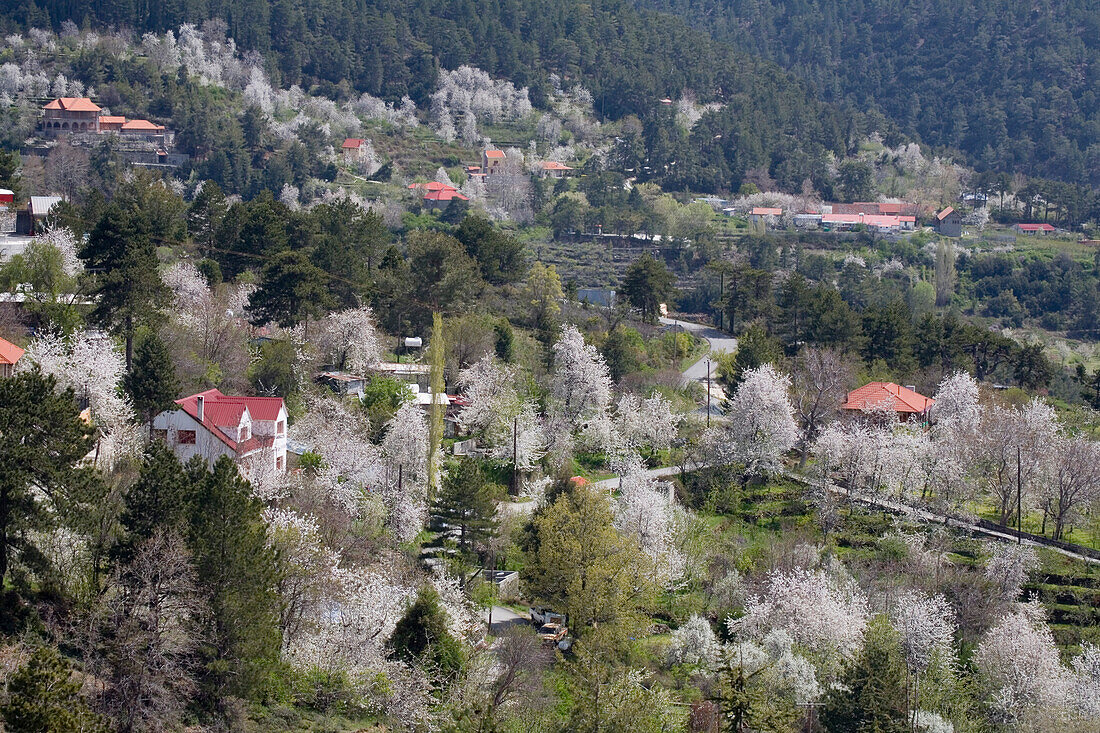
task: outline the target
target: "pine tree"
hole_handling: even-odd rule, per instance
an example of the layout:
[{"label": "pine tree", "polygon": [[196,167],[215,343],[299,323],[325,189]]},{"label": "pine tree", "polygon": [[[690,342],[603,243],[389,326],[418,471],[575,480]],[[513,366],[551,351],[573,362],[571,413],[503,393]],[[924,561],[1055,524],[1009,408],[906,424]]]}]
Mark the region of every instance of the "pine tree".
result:
[{"label": "pine tree", "polygon": [[215,461],[213,470],[200,478],[190,509],[189,545],[193,556],[199,587],[206,589],[210,612],[206,624],[202,652],[206,662],[202,685],[208,703],[217,707],[228,695],[255,700],[263,694],[271,673],[279,658],[281,639],[279,630],[280,608],[275,588],[276,558],[267,543],[260,502],[251,495],[251,486],[241,476],[232,460],[224,456]]},{"label": "pine tree", "polygon": [[477,461],[467,457],[451,467],[443,481],[442,488],[432,504],[431,529],[436,532],[453,537],[461,550],[466,551],[488,541],[495,532],[496,503],[491,486]]},{"label": "pine tree", "polygon": [[186,518],[187,502],[193,483],[191,475],[186,472],[172,451],[162,441],[156,440],[150,443],[145,454],[139,477],[126,495],[120,521],[126,533],[115,549],[114,555],[122,562],[129,562],[136,547],[154,535],[158,529],[176,530],[181,529]]},{"label": "pine tree", "polygon": [[276,254],[263,269],[259,286],[250,298],[250,308],[254,314],[252,324],[260,326],[272,321],[283,327],[291,327],[311,318],[318,318],[335,302],[327,290],[328,276],[324,271],[312,264],[303,252],[289,251]]},{"label": "pine tree", "polygon": [[857,659],[841,677],[841,684],[831,689],[826,697],[820,719],[825,731],[872,731],[884,733],[902,733],[908,729],[905,669],[898,635],[885,618],[879,617],[868,626],[862,651]]},{"label": "pine tree", "polygon": [[628,267],[624,277],[622,289],[629,303],[640,311],[643,321],[655,323],[658,313],[659,305],[673,297],[675,277],[667,268],[664,263],[653,258],[649,253],[645,253]]},{"label": "pine tree", "polygon": [[160,310],[159,303],[166,302],[169,291],[160,278],[153,235],[154,223],[149,216],[140,210],[113,202],[103,214],[80,253],[92,280],[91,298],[97,303],[90,315],[92,321],[108,327],[125,339],[127,371],[132,367],[134,337],[139,326],[155,322]]},{"label": "pine tree", "polygon": [[156,414],[171,407],[179,389],[173,363],[164,342],[154,333],[148,331],[139,342],[134,357],[134,362],[125,380],[126,389],[132,397],[135,410],[143,416],[152,430],[152,420]]},{"label": "pine tree", "polygon": [[93,428],[80,419],[72,389],[57,393],[55,377],[43,375],[37,369],[0,380],[0,586],[9,579],[9,574],[15,562],[42,557],[33,544],[36,533],[51,528],[62,517],[79,510],[81,505],[94,498],[86,490],[94,488],[94,475],[89,468],[77,468],[76,463],[92,449]]},{"label": "pine tree", "polygon": [[461,669],[463,662],[461,647],[448,630],[448,619],[440,605],[438,593],[430,586],[424,586],[420,591],[416,600],[397,623],[390,641],[393,657],[407,661],[417,661],[431,665],[441,681],[451,678]]},{"label": "pine tree", "polygon": [[44,646],[36,650],[25,664],[8,681],[8,700],[0,707],[5,729],[11,733],[105,733],[108,729],[102,720],[91,711],[79,693],[81,683],[72,678],[72,671],[69,665],[54,648]]}]

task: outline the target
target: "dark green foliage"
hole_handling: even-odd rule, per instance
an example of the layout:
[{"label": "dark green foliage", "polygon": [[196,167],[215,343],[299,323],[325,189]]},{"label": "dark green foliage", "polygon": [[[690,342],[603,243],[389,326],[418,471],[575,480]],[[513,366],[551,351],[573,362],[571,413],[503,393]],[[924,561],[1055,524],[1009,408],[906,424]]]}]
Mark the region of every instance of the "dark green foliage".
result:
[{"label": "dark green foliage", "polygon": [[297,251],[284,251],[274,256],[263,269],[259,286],[250,299],[250,308],[253,313],[252,323],[260,326],[272,321],[283,327],[292,327],[308,319],[321,317],[335,303],[327,288],[330,278],[324,271],[312,264],[304,253]]},{"label": "dark green foliage", "polygon": [[173,363],[167,348],[161,339],[153,332],[146,332],[138,343],[132,366],[125,379],[125,388],[132,398],[135,410],[150,423],[156,414],[173,406],[179,388]]},{"label": "dark green foliage", "polygon": [[659,305],[671,301],[675,293],[675,277],[667,268],[664,262],[655,259],[647,252],[632,264],[625,273],[622,289],[629,303],[641,312],[642,320],[648,322],[655,322],[659,313]]},{"label": "dark green foliage", "polygon": [[278,664],[281,644],[279,599],[275,589],[276,558],[266,539],[266,526],[261,516],[262,506],[251,494],[251,486],[241,477],[233,460],[223,456],[217,460],[209,473],[203,466],[189,467],[188,479],[193,482],[193,500],[190,506],[188,539],[199,587],[205,591],[210,613],[203,619],[204,633],[200,651],[203,657],[202,693],[208,709],[213,709],[229,696],[258,700],[265,695]]},{"label": "dark green foliage", "polygon": [[617,325],[608,335],[601,349],[601,353],[607,364],[611,378],[617,382],[629,373],[636,372],[645,356],[645,344],[639,332],[633,328]]},{"label": "dark green foliage", "polygon": [[5,188],[11,190],[15,195],[17,202],[21,196],[21,187],[18,172],[21,162],[19,153],[16,151],[0,150],[0,188]]},{"label": "dark green foliage", "polygon": [[413,399],[413,392],[411,386],[403,381],[393,377],[381,376],[375,376],[364,386],[361,404],[366,411],[373,431],[380,433],[388,421],[392,419],[400,407],[407,402]]},{"label": "dark green foliage", "polygon": [[8,699],[0,708],[6,732],[15,733],[105,733],[108,729],[104,722],[91,711],[80,694],[81,682],[73,678],[72,669],[63,657],[52,647],[43,646],[37,649],[26,663],[8,681]]},{"label": "dark green foliage", "polygon": [[448,619],[439,602],[438,593],[430,586],[424,586],[419,593],[416,600],[397,623],[390,641],[393,656],[398,659],[418,662],[428,665],[436,678],[446,684],[463,666],[462,650],[458,642],[448,631]]},{"label": "dark green foliage", "polygon": [[1081,392],[1083,399],[1095,409],[1100,410],[1100,369],[1089,376],[1083,364],[1078,364],[1076,369],[1075,378],[1077,382],[1081,387]]},{"label": "dark green foliage", "polygon": [[298,393],[300,386],[298,376],[295,372],[296,349],[293,343],[288,341],[268,341],[260,346],[260,358],[251,366],[249,375],[251,383],[258,393],[267,396],[278,396],[286,399]]},{"label": "dark green foliage", "polygon": [[315,207],[311,212],[317,229],[314,239],[313,262],[330,276],[329,287],[339,307],[355,307],[369,292],[375,270],[390,239],[390,235],[378,214],[372,211],[365,211],[349,199],[345,198],[335,202]]},{"label": "dark green foliage", "polygon": [[133,340],[138,327],[155,321],[162,303],[167,302],[168,290],[159,277],[154,236],[158,227],[150,211],[125,205],[117,201],[108,206],[80,253],[90,273],[91,293],[97,304],[90,314],[91,320],[106,326],[125,338],[127,369],[131,368],[133,355]]},{"label": "dark green foliage", "polygon": [[[96,499],[98,482],[89,468],[76,468],[76,463],[93,448],[94,429],[80,418],[72,389],[58,393],[55,379],[34,370],[0,380],[0,583],[11,582],[17,570],[48,571],[46,559],[33,544],[33,532],[49,530],[60,520],[71,516]],[[25,586],[25,578],[15,577],[17,587]]]},{"label": "dark green foliage", "polygon": [[722,379],[730,388],[739,385],[745,372],[759,367],[767,363],[778,364],[784,355],[779,341],[768,335],[760,325],[753,325],[739,336],[736,352],[730,360],[721,364],[720,373]]},{"label": "dark green foliage", "polygon": [[892,370],[900,375],[909,373],[917,366],[913,355],[914,337],[908,306],[899,300],[884,307],[874,306],[869,307],[863,311],[863,331],[865,338],[863,349],[863,358],[868,364],[878,359],[883,359]]},{"label": "dark green foliage", "polygon": [[126,494],[123,509],[119,519],[125,533],[114,550],[114,554],[123,564],[132,559],[136,547],[153,536],[158,529],[181,530],[187,517],[188,502],[192,491],[192,474],[187,474],[173,452],[160,440],[152,440],[144,455],[139,478]]},{"label": "dark green foliage", "polygon": [[493,489],[478,461],[470,458],[463,458],[449,467],[439,492],[432,504],[429,525],[433,531],[454,541],[462,552],[481,551],[496,531],[496,502]]},{"label": "dark green foliage", "polygon": [[858,657],[841,677],[842,686],[830,689],[825,698],[820,720],[826,730],[859,733],[903,733],[909,729],[907,720],[906,674],[898,634],[883,617],[878,617],[868,626],[863,647]]},{"label": "dark green foliage", "polygon": [[513,237],[502,232],[488,220],[479,216],[467,216],[453,234],[461,242],[470,256],[478,263],[482,277],[488,282],[496,285],[518,281],[526,275],[526,263],[523,256],[523,246]]},{"label": "dark green foliage", "polygon": [[494,325],[495,340],[494,343],[494,351],[498,359],[503,362],[508,363],[512,361],[514,357],[514,334],[511,325],[507,319],[502,319]]},{"label": "dark green foliage", "polygon": [[413,323],[422,328],[430,322],[432,313],[451,314],[462,311],[472,305],[483,290],[484,283],[480,275],[478,262],[468,255],[462,243],[450,236],[439,232],[416,230],[408,236],[408,253],[411,287],[404,297],[409,301],[408,310],[414,314]]}]

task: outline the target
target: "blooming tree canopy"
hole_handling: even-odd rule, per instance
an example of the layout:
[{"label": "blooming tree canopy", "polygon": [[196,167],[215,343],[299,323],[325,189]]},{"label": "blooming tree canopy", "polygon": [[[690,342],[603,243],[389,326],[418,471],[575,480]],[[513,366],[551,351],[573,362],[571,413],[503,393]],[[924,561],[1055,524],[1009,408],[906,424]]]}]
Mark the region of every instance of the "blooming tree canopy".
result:
[{"label": "blooming tree canopy", "polygon": [[798,429],[789,395],[790,377],[779,372],[769,363],[758,368],[747,371],[730,403],[728,428],[722,433],[722,450],[731,462],[742,463],[750,474],[770,474],[780,470],[782,456],[798,442]]},{"label": "blooming tree canopy", "polygon": [[320,334],[317,340],[317,345],[325,356],[334,366],[360,374],[376,366],[381,358],[381,343],[379,334],[371,308],[365,306],[331,313],[322,320]]}]

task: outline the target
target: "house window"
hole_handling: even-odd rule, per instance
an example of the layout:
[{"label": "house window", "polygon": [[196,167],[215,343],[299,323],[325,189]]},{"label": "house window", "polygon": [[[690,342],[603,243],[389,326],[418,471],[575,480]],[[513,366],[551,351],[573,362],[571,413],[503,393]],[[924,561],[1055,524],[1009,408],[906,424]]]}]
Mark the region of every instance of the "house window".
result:
[{"label": "house window", "polygon": [[190,444],[192,445],[196,443],[196,430],[179,430],[177,434],[177,442],[180,444]]},{"label": "house window", "polygon": [[239,441],[247,441],[250,437],[250,426],[244,426],[240,428],[239,434],[240,436]]},{"label": "house window", "polygon": [[280,420],[277,424],[276,431],[277,435],[281,435],[285,433],[285,421]]},{"label": "house window", "polygon": [[277,470],[283,470],[284,464],[284,458],[280,456],[276,458],[275,466]]}]

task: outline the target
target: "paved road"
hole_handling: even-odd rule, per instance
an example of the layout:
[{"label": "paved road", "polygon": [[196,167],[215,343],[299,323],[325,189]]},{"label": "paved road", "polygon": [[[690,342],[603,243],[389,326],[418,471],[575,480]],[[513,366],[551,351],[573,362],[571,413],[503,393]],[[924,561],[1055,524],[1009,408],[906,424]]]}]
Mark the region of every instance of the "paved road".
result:
[{"label": "paved road", "polygon": [[[714,376],[714,359],[716,355],[736,352],[737,339],[717,329],[697,323],[662,317],[659,321],[665,325],[676,325],[706,341],[710,347],[708,353],[682,372],[685,380],[698,381],[706,390],[708,369],[711,370],[711,403],[710,412],[712,418],[721,418],[723,413],[719,405],[726,396]],[[700,407],[699,412],[706,416],[707,407]]]},{"label": "paved road", "polygon": [[491,617],[490,632],[494,634],[500,634],[506,629],[513,626],[523,626],[530,625],[531,621],[527,615],[519,614],[508,608],[495,605],[485,612],[485,617],[487,624]]}]

